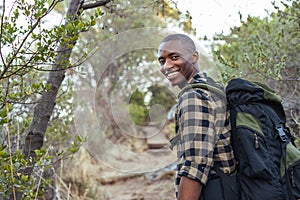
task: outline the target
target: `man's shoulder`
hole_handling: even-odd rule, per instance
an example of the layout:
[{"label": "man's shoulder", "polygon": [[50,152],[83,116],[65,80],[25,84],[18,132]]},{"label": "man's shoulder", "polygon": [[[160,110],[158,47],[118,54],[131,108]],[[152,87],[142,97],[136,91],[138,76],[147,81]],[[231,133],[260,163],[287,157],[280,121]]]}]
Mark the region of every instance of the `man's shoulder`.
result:
[{"label": "man's shoulder", "polygon": [[178,97],[179,99],[179,101],[189,100],[196,99],[205,100],[209,100],[209,91],[205,89],[201,88],[200,88],[186,87],[188,88],[184,88],[180,93]]}]

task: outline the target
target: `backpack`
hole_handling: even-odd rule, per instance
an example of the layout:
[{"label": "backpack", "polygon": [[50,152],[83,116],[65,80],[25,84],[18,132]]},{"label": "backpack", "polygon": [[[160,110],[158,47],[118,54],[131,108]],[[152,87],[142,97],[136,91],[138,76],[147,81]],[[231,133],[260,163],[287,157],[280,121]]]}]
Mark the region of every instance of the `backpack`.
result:
[{"label": "backpack", "polygon": [[276,95],[275,92],[265,85],[256,82],[252,82],[238,78],[230,81],[226,88],[226,94],[232,129],[232,143],[235,154],[238,161],[238,177],[241,199],[258,200],[291,200],[300,198],[300,151],[294,146],[294,138],[286,124],[286,119],[280,96]]},{"label": "backpack", "polygon": [[[267,86],[257,82],[252,82],[239,78],[230,80],[225,89],[227,104],[227,108],[230,112],[231,129],[233,150],[238,162],[237,169],[237,175],[240,197],[241,200],[291,200],[300,199],[300,152],[295,146],[294,141],[295,137],[290,131],[286,124],[286,119],[280,96]],[[207,89],[224,97],[224,91],[209,84],[197,83],[189,87]]]}]

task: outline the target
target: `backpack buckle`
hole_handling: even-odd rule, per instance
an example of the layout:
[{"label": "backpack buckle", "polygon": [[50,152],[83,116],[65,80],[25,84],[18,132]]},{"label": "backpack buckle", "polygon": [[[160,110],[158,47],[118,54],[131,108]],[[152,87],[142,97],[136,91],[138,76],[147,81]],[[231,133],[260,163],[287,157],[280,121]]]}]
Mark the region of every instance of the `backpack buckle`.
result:
[{"label": "backpack buckle", "polygon": [[277,129],[277,130],[280,137],[283,142],[286,142],[288,139],[287,134],[286,136],[285,130],[282,124],[281,124],[275,128]]}]

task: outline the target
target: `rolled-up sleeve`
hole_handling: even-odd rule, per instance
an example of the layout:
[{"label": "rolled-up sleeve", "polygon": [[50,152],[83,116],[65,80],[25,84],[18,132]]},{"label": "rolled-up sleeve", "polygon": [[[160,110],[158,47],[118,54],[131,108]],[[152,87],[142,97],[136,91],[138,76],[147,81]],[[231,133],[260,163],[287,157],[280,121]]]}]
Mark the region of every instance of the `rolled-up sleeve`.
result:
[{"label": "rolled-up sleeve", "polygon": [[203,92],[203,93],[196,92],[192,90],[182,95],[180,99],[179,98],[177,121],[178,119],[178,128],[176,133],[180,135],[180,139],[177,148],[179,160],[178,167],[178,176],[185,176],[198,181],[203,184],[206,184],[210,170],[213,165],[213,154],[217,136],[215,132],[215,119],[214,104],[208,96],[208,93]]}]

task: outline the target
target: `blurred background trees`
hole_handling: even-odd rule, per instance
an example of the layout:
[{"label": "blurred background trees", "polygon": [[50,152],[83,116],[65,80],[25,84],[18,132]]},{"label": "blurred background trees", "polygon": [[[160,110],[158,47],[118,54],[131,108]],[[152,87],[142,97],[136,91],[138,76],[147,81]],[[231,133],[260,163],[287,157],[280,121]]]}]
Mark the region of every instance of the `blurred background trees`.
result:
[{"label": "blurred background trees", "polygon": [[[144,126],[158,123],[167,116],[158,116],[154,113],[166,114],[176,101],[176,91],[168,90],[168,83],[159,71],[156,55],[159,42],[166,33],[156,31],[167,29],[181,30],[196,37],[196,30],[189,12],[178,9],[174,1],[131,0],[127,1],[118,0],[112,1],[75,1],[79,7],[74,8],[72,16],[66,14],[71,8],[70,1],[29,1],[18,0],[11,2],[3,1],[0,8],[1,16],[0,115],[1,144],[0,153],[2,171],[0,175],[1,184],[0,189],[1,196],[13,198],[12,194],[22,190],[25,198],[32,199],[40,195],[47,199],[52,199],[46,196],[47,187],[57,180],[61,183],[61,188],[57,190],[63,195],[68,190],[61,182],[73,181],[78,195],[87,193],[90,180],[74,181],[77,172],[71,170],[67,162],[63,164],[64,158],[78,151],[83,143],[94,142],[101,151],[107,146],[101,144],[104,137],[112,142],[131,146],[133,150],[138,150],[133,139],[142,132]],[[224,84],[233,77],[242,77],[267,83],[281,94],[290,124],[299,134],[300,100],[299,94],[300,80],[300,55],[300,3],[295,0],[287,0],[282,2],[284,9],[274,6],[277,10],[262,19],[250,16],[244,21],[241,13],[241,26],[232,27],[230,34],[216,34],[211,45],[212,57],[201,56],[200,66],[204,68],[208,65],[215,65],[217,70],[209,73],[221,73]],[[29,166],[33,171],[35,165],[37,169],[54,169],[44,181],[44,187],[39,187],[42,175],[35,172],[36,177],[20,173]],[[39,146],[32,152],[23,152],[25,141],[30,141],[32,131],[37,135]],[[119,120],[125,118],[125,124],[132,133],[125,135]],[[72,175],[56,175],[59,168],[66,168]],[[45,119],[41,132],[31,128]],[[77,114],[86,109],[94,111],[96,115],[84,113],[83,117]],[[52,99],[42,97],[55,89],[57,93],[52,93]],[[94,132],[85,142],[84,132]],[[94,100],[92,102],[77,98],[83,96]],[[101,128],[93,128],[93,123],[101,123]],[[55,85],[48,79],[54,80],[59,79],[60,83]],[[37,107],[42,107],[41,115],[36,114]],[[36,158],[33,163],[28,157],[34,154]],[[96,198],[96,192],[90,192],[90,198]],[[82,166],[82,162],[74,166]],[[75,156],[79,161],[80,155]],[[50,103],[50,107],[44,106]]]},{"label": "blurred background trees", "polygon": [[285,109],[289,124],[295,131],[299,133],[300,99],[300,46],[300,5],[299,1],[287,1],[282,3],[285,9],[280,9],[274,2],[273,5],[277,12],[268,14],[270,15],[262,19],[256,17],[248,16],[246,20],[241,20],[242,25],[238,27],[232,27],[230,34],[226,35],[222,34],[215,35],[212,47],[214,58],[225,82],[234,77],[240,77],[247,78],[251,80],[263,82],[267,84],[281,95],[283,99],[283,104]]}]

